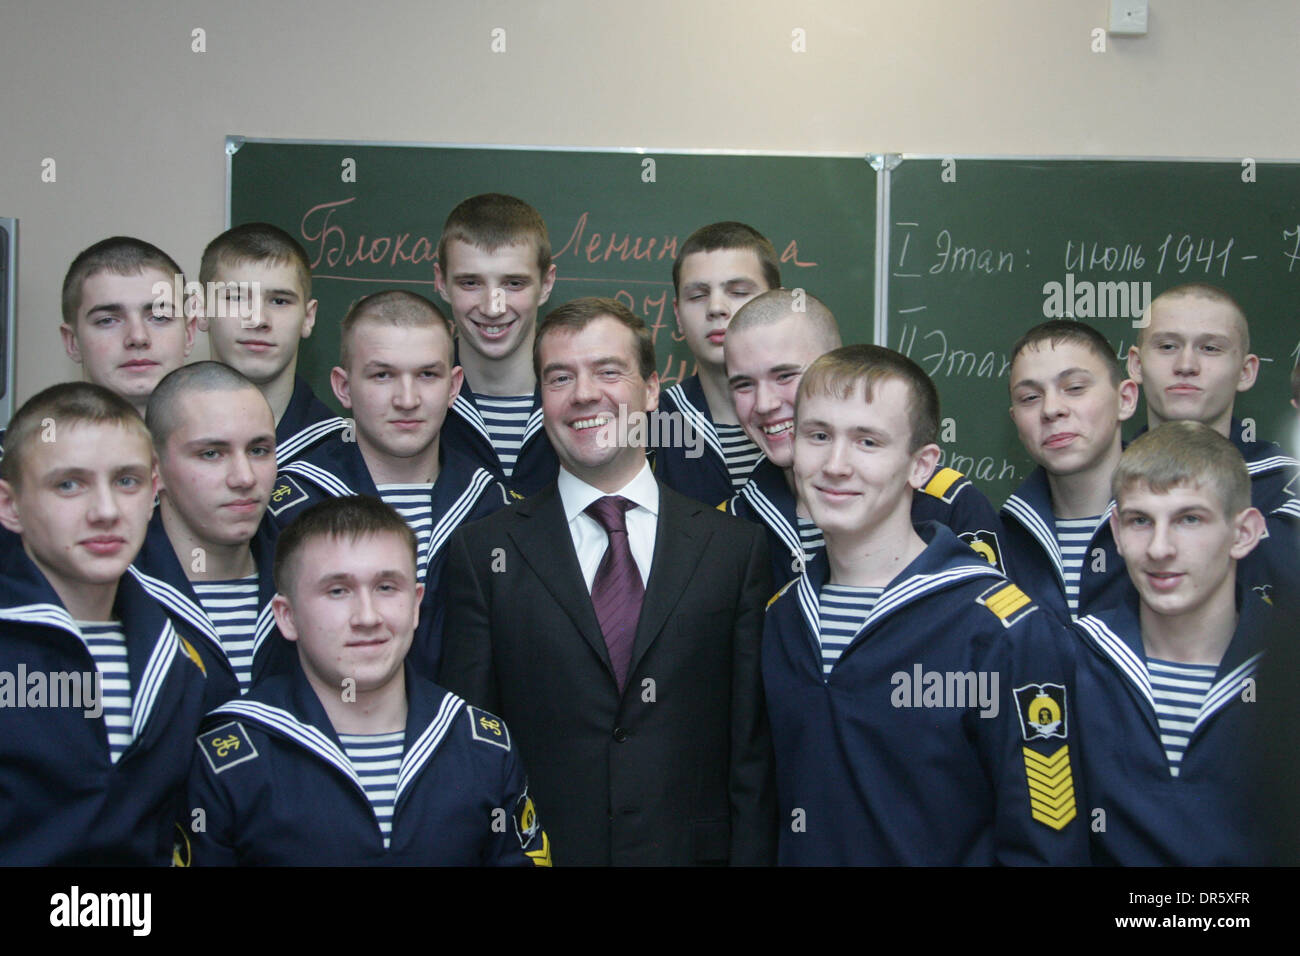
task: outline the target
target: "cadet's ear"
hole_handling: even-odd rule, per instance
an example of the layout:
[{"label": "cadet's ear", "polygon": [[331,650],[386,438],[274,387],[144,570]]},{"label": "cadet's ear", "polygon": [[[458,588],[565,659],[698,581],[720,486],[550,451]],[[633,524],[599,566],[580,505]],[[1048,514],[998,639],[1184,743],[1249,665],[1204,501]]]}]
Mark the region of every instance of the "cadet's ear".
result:
[{"label": "cadet's ear", "polygon": [[16,492],[9,482],[0,480],[0,525],[12,532],[20,536],[23,532],[17,505]]},{"label": "cadet's ear", "polygon": [[272,601],[272,611],[278,627],[285,640],[296,641],[298,636],[293,617],[292,607],[287,597],[277,592]]},{"label": "cadet's ear", "polygon": [[1266,522],[1261,512],[1256,507],[1249,507],[1232,519],[1233,539],[1229,552],[1232,558],[1239,561],[1246,556],[1254,549],[1261,539],[1267,536]]},{"label": "cadet's ear", "polygon": [[913,454],[912,467],[908,483],[913,489],[918,490],[924,487],[934,472],[941,454],[941,449],[937,444],[931,443],[924,446]]}]

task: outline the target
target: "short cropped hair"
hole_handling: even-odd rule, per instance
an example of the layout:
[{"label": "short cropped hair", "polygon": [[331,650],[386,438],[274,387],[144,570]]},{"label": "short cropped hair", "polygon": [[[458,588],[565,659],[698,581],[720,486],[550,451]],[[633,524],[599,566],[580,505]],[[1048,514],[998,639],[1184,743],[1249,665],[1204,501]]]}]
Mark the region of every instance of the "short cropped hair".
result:
[{"label": "short cropped hair", "polygon": [[[185,283],[181,268],[174,259],[157,247],[140,239],[124,236],[116,236],[102,240],[83,250],[75,257],[66,272],[62,288],[62,314],[64,323],[75,329],[77,314],[82,304],[82,291],[86,280],[102,272],[125,276],[138,275],[151,268],[171,276],[178,276],[182,289]],[[182,303],[177,302],[176,307],[181,309]]]},{"label": "short cropped hair", "polygon": [[823,353],[841,347],[842,339],[837,322],[831,311],[821,300],[802,290],[778,289],[767,291],[753,298],[738,310],[727,325],[727,335],[734,335],[748,330],[772,325],[792,316],[799,321],[801,336],[813,340]]},{"label": "short cropped hair", "polygon": [[145,418],[157,453],[161,455],[177,425],[177,411],[181,396],[194,392],[232,392],[250,389],[257,391],[257,386],[235,369],[220,362],[208,360],[194,363],[177,368],[161,379],[149,398]]},{"label": "short cropped hair", "polygon": [[198,279],[205,287],[215,279],[218,269],[224,266],[229,268],[252,263],[292,267],[296,273],[304,300],[310,300],[312,280],[311,265],[307,252],[295,238],[279,227],[265,222],[254,222],[232,227],[209,242],[202,255]]},{"label": "short cropped hair", "polygon": [[1112,478],[1112,497],[1121,505],[1123,496],[1135,486],[1142,486],[1159,495],[1179,486],[1210,484],[1223,503],[1226,517],[1232,518],[1251,506],[1251,481],[1247,467],[1240,453],[1232,442],[1210,427],[1196,421],[1175,421],[1165,423],[1137,438],[1124,451]]},{"label": "short cropped hair", "polygon": [[126,400],[104,387],[86,382],[69,382],[50,386],[27,400],[10,421],[4,440],[4,457],[0,461],[0,477],[16,489],[20,487],[23,462],[33,444],[40,439],[47,425],[52,422],[55,428],[54,437],[58,441],[58,433],[74,425],[112,425],[136,431],[148,442],[149,432],[135,408]]},{"label": "short cropped hair", "polygon": [[404,290],[395,289],[377,292],[359,299],[351,307],[340,324],[340,366],[349,370],[352,357],[352,343],[358,327],[368,324],[385,325],[398,328],[442,328],[454,344],[456,327],[432,301],[415,293]]},{"label": "short cropped hair", "polygon": [[680,276],[682,264],[686,257],[695,253],[734,249],[753,251],[760,262],[763,274],[769,289],[779,288],[781,284],[778,256],[772,243],[752,226],[734,221],[725,221],[704,226],[696,230],[687,238],[678,251],[672,267],[672,275],[675,298],[680,294]]},{"label": "short cropped hair", "polygon": [[641,378],[648,380],[656,371],[656,359],[653,338],[645,323],[620,302],[609,298],[585,297],[570,301],[547,314],[538,327],[533,346],[533,363],[535,375],[541,380],[541,346],[545,335],[561,330],[577,333],[595,320],[606,317],[614,319],[632,332],[636,341],[636,357]]},{"label": "short cropped hair", "polygon": [[445,274],[447,267],[447,248],[450,241],[457,240],[485,250],[490,253],[503,246],[516,245],[531,241],[536,245],[539,275],[544,277],[551,266],[552,256],[548,232],[539,211],[522,200],[502,193],[486,193],[465,199],[453,209],[446,220],[437,248],[437,257]]},{"label": "short cropped hair", "polygon": [[937,443],[940,414],[939,396],[932,380],[915,362],[898,352],[876,345],[850,345],[826,353],[813,362],[802,375],[796,398],[796,420],[799,415],[799,408],[807,395],[820,394],[843,400],[853,398],[861,387],[867,401],[871,401],[875,384],[890,379],[900,380],[911,394],[908,411],[911,428],[910,453],[926,445]]},{"label": "short cropped hair", "polygon": [[[1166,290],[1152,300],[1149,306],[1148,316],[1157,304],[1172,299],[1191,297],[1203,299],[1227,305],[1238,319],[1238,332],[1243,354],[1249,354],[1250,347],[1249,323],[1244,311],[1235,298],[1225,290],[1209,284],[1196,282],[1178,285]],[[1149,322],[1139,327],[1136,345],[1141,348]]]},{"label": "short cropped hair", "polygon": [[1112,386],[1118,386],[1123,380],[1124,374],[1116,353],[1104,335],[1091,326],[1081,321],[1064,319],[1055,319],[1035,325],[1013,345],[1010,356],[1011,365],[1028,348],[1041,349],[1045,343],[1050,349],[1062,344],[1072,344],[1086,348],[1103,363],[1109,374]]},{"label": "short cropped hair", "polygon": [[369,496],[356,495],[335,498],[327,498],[304,510],[280,535],[276,543],[273,567],[273,579],[277,592],[288,597],[297,579],[296,558],[309,542],[322,538],[346,539],[350,543],[364,537],[394,533],[410,551],[413,580],[417,559],[416,537],[404,519],[390,506],[379,499]]}]

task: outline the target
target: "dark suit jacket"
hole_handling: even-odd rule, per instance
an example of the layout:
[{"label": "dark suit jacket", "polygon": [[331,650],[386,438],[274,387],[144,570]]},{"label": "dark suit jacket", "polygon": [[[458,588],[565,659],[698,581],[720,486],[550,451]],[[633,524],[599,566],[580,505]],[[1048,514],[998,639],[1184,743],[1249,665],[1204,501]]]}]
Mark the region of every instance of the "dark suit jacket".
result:
[{"label": "dark suit jacket", "polygon": [[654,555],[624,693],[619,694],[601,631],[583,580],[557,488],[554,483],[532,498],[459,530],[451,542],[446,575],[447,614],[441,683],[506,721],[529,773],[531,793],[552,839],[556,865],[677,865],[701,863],[764,864],[774,862],[776,827],[771,745],[761,682],[760,649],[764,609],[771,590],[767,545],[760,527],[722,514],[660,485],[660,506]]}]

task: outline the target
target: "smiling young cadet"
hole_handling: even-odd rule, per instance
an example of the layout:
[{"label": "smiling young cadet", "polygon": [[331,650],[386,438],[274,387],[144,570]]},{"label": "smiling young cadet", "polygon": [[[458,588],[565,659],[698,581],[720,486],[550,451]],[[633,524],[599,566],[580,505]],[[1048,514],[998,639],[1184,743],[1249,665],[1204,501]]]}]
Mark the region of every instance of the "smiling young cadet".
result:
[{"label": "smiling young cadet", "polygon": [[1256,592],[1238,585],[1236,564],[1256,546],[1264,529],[1263,517],[1250,503],[1250,479],[1240,454],[1226,438],[1197,422],[1166,423],[1139,437],[1124,451],[1113,478],[1114,509],[1109,521],[1136,593],[1119,606],[1082,617],[1075,624],[1077,734],[1081,741],[1081,768],[1093,812],[1091,840],[1095,863],[1130,865],[1256,865],[1268,862],[1249,801],[1266,782],[1252,778],[1246,759],[1252,744],[1267,730],[1256,718],[1255,672],[1268,630],[1270,607]]},{"label": "smiling young cadet", "polygon": [[161,608],[126,571],[145,537],[157,483],[153,453],[145,423],[122,397],[93,384],[71,383],[49,387],[26,402],[10,422],[8,452],[0,466],[0,525],[21,538],[21,546],[0,549],[0,846],[0,860],[9,865],[165,865],[171,858],[173,835],[196,730],[202,717],[204,678],[198,653],[178,636]]},{"label": "smiling young cadet", "polygon": [[1266,516],[1286,504],[1294,495],[1293,479],[1300,462],[1286,455],[1277,444],[1248,435],[1242,421],[1233,416],[1236,394],[1251,389],[1258,374],[1259,358],[1250,352],[1248,321],[1238,303],[1227,292],[1210,285],[1195,283],[1172,288],[1153,299],[1147,314],[1149,322],[1139,329],[1137,343],[1128,350],[1128,371],[1141,386],[1148,410],[1148,427],[1153,428],[1167,421],[1196,420],[1230,439],[1244,458],[1251,476],[1253,504]]},{"label": "smiling young cadet", "polygon": [[307,381],[296,374],[300,344],[311,335],[316,320],[317,300],[311,298],[311,266],[306,252],[292,236],[272,224],[255,222],[237,226],[214,238],[203,251],[199,276],[205,290],[205,315],[199,326],[208,333],[212,357],[236,369],[259,388],[269,403],[276,421],[276,454],[280,466],[348,427],[317,398]]},{"label": "smiling young cadet", "polygon": [[464,380],[443,430],[446,445],[493,473],[521,498],[532,495],[555,479],[559,463],[543,428],[540,392],[531,359],[539,306],[549,299],[556,277],[546,225],[535,208],[514,197],[493,193],[467,198],[450,212],[439,242],[435,279],[438,292],[449,305],[458,335],[456,361],[464,370]]},{"label": "smiling young cadet", "polygon": [[454,327],[431,301],[407,291],[393,290],[370,294],[353,305],[341,324],[340,365],[332,370],[331,382],[339,402],[354,413],[356,435],[335,436],[282,468],[272,493],[271,519],[282,528],[310,505],[325,498],[362,494],[381,498],[403,515],[418,538],[420,580],[424,588],[421,616],[409,662],[417,674],[433,680],[439,667],[445,606],[440,593],[446,541],[460,525],[486,516],[510,503],[507,491],[492,472],[450,448],[442,439],[449,408],[461,387],[462,369],[454,364]]},{"label": "smiling young cadet", "polygon": [[672,268],[675,293],[674,306],[678,327],[696,361],[697,373],[662,391],[659,416],[680,416],[683,428],[671,430],[670,434],[690,435],[694,440],[663,444],[653,450],[653,465],[657,479],[679,492],[714,507],[727,500],[744,485],[762,453],[743,429],[733,407],[722,348],[730,320],[738,310],[757,295],[781,287],[778,258],[770,241],[750,226],[737,222],[719,222],[699,228],[684,241]]},{"label": "smiling young cadet", "polygon": [[1032,863],[1087,863],[1087,836],[1073,766],[1073,706],[1058,624],[943,524],[911,521],[911,501],[938,461],[939,398],[929,377],[909,359],[887,349],[860,344],[824,354],[805,370],[797,398],[794,458],[796,486],[827,546],[769,603],[763,640],[763,676],[775,750],[781,829],[778,861],[787,865],[972,865]]},{"label": "smiling young cadet", "polygon": [[[817,357],[840,346],[840,334],[834,316],[818,298],[800,291],[778,289],[761,294],[741,308],[726,329],[725,358],[733,402],[743,429],[764,455],[739,493],[718,507],[726,512],[761,523],[768,529],[775,583],[780,584],[796,576],[822,544],[821,534],[796,499],[793,464],[795,398],[803,371]],[[911,503],[913,523],[932,520],[946,525],[997,567],[1000,560],[999,521],[989,501],[967,478],[951,468],[937,468]]]},{"label": "smiling young cadet", "polygon": [[304,511],[281,536],[277,545],[275,613],[281,632],[297,646],[297,662],[290,672],[263,681],[246,697],[226,703],[208,716],[191,773],[187,807],[205,810],[205,827],[188,831],[195,865],[550,865],[550,844],[537,816],[509,729],[502,721],[415,674],[407,661],[423,591],[417,577],[415,536],[395,510],[371,497],[328,499]]},{"label": "smiling young cadet", "polygon": [[286,667],[292,650],[276,632],[271,603],[275,590],[271,575],[276,527],[265,517],[276,475],[275,426],[269,404],[255,385],[229,366],[207,360],[186,366],[162,379],[150,400],[147,419],[159,460],[159,505],[133,569],[146,589],[169,611],[180,633],[198,649],[206,666],[208,709],[248,691],[257,680]]},{"label": "smiling young cadet", "polygon": [[1054,320],[1034,326],[1011,348],[1010,413],[1026,451],[1038,466],[1003,505],[1005,570],[1037,601],[1067,621],[1083,613],[1120,602],[1129,588],[1108,520],[1111,502],[1111,479],[1122,452],[1121,425],[1135,413],[1138,389],[1135,382],[1123,378],[1119,363],[1106,338],[1090,326],[1075,320]]}]

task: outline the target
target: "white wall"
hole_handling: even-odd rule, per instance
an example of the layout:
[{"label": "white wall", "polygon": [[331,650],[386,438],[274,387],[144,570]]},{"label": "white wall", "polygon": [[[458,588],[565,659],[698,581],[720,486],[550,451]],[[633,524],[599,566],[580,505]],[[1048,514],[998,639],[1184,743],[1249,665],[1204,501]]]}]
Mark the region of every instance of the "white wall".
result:
[{"label": "white wall", "polygon": [[[1149,36],[1108,41],[1106,53],[1091,52],[1091,29],[1105,24],[1107,0],[807,0],[783,3],[772,0],[486,0],[479,2],[375,0],[366,14],[345,0],[110,1],[97,0],[0,1],[0,214],[20,218],[18,400],[79,373],[58,344],[59,289],[67,263],[81,248],[120,232],[154,241],[194,271],[204,243],[224,227],[224,136],[397,141],[988,154],[1300,157],[1300,126],[1295,105],[1300,6],[1293,0],[1152,0]],[[207,52],[191,53],[191,30],[206,29]],[[506,29],[506,53],[491,53],[491,30]],[[806,31],[807,53],[791,52],[793,29]],[[41,162],[56,160],[57,182],[41,182]]]}]

